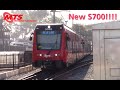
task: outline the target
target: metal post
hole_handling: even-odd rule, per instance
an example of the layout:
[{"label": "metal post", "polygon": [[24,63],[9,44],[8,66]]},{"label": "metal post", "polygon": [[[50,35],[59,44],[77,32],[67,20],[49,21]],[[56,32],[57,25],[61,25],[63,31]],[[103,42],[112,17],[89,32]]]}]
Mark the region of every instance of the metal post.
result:
[{"label": "metal post", "polygon": [[13,70],[14,68],[14,53],[13,55]]},{"label": "metal post", "polygon": [[4,32],[5,31],[1,30],[2,34],[2,38],[3,44],[3,51],[5,51],[5,47],[4,40]]},{"label": "metal post", "polygon": [[25,60],[27,60],[25,58],[25,54],[26,54],[24,51],[23,58],[24,66],[27,64]]},{"label": "metal post", "polygon": [[4,31],[3,33],[3,51],[5,51],[5,47],[4,38]]},{"label": "metal post", "polygon": [[[72,28],[73,26],[73,19],[72,21]],[[74,30],[73,29],[73,31],[74,31]]]},{"label": "metal post", "polygon": [[51,10],[52,13],[53,11],[53,23],[55,23],[55,14],[56,10]]},{"label": "metal post", "polygon": [[55,11],[53,11],[53,23],[55,23]]},{"label": "metal post", "polygon": [[6,55],[6,65],[7,63],[7,53]]},{"label": "metal post", "polygon": [[67,22],[69,21],[65,21],[66,26],[67,24]]},{"label": "metal post", "polygon": [[18,65],[17,64],[19,70],[19,60],[20,54],[18,54],[17,59],[18,59],[17,63]]}]

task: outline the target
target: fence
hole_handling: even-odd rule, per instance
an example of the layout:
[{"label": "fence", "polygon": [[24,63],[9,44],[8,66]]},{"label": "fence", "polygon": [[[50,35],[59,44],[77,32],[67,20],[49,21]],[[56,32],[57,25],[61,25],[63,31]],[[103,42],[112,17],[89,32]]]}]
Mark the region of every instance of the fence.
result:
[{"label": "fence", "polygon": [[26,49],[26,47],[14,46],[10,46],[6,45],[2,46],[4,45],[0,45],[0,51],[25,51]]},{"label": "fence", "polygon": [[0,69],[4,68],[8,68],[15,69],[23,66],[30,65],[32,62],[32,52],[30,51],[26,51],[24,52],[0,52]]}]

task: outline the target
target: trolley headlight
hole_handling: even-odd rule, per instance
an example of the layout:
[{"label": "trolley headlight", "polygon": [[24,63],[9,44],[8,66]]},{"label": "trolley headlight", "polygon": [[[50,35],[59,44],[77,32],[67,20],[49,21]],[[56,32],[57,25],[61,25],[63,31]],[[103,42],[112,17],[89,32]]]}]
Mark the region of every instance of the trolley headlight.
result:
[{"label": "trolley headlight", "polygon": [[42,56],[42,54],[37,54],[37,56]]},{"label": "trolley headlight", "polygon": [[42,56],[42,54],[39,54],[39,56]]},{"label": "trolley headlight", "polygon": [[58,56],[58,54],[55,54],[55,56]]},{"label": "trolley headlight", "polygon": [[55,54],[56,57],[61,55],[59,54]]}]

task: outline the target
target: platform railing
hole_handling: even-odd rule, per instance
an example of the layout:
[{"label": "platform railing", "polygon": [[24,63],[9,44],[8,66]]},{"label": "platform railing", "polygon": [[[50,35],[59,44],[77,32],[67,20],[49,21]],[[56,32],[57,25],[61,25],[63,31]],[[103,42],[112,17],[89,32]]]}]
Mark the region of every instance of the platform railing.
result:
[{"label": "platform railing", "polygon": [[23,52],[0,52],[0,68],[1,70],[6,68],[7,69],[11,69],[9,68],[13,69],[20,68],[20,67],[24,67],[24,66],[32,64],[32,53],[30,52],[25,52],[27,51]]}]

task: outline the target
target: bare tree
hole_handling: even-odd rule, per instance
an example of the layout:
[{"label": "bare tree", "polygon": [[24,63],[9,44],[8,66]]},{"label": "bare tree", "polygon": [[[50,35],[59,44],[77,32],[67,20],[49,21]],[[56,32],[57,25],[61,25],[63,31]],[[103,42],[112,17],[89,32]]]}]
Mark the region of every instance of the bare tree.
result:
[{"label": "bare tree", "polygon": [[[31,33],[32,29],[33,31],[37,23],[52,23],[52,18],[47,11],[48,10],[12,10],[12,12],[10,13],[17,14],[23,14],[23,19],[26,20],[36,20],[36,22],[21,22],[18,24],[14,22],[11,24],[10,22],[9,25],[6,25],[12,27],[11,29],[12,29],[16,30],[12,33],[11,37],[16,39],[20,39],[18,38],[23,35],[23,37],[21,38],[25,38],[22,40],[27,40],[29,39],[24,36],[29,35],[27,34]],[[57,18],[56,16],[56,21],[57,23],[62,22],[62,19],[61,18]]]}]

